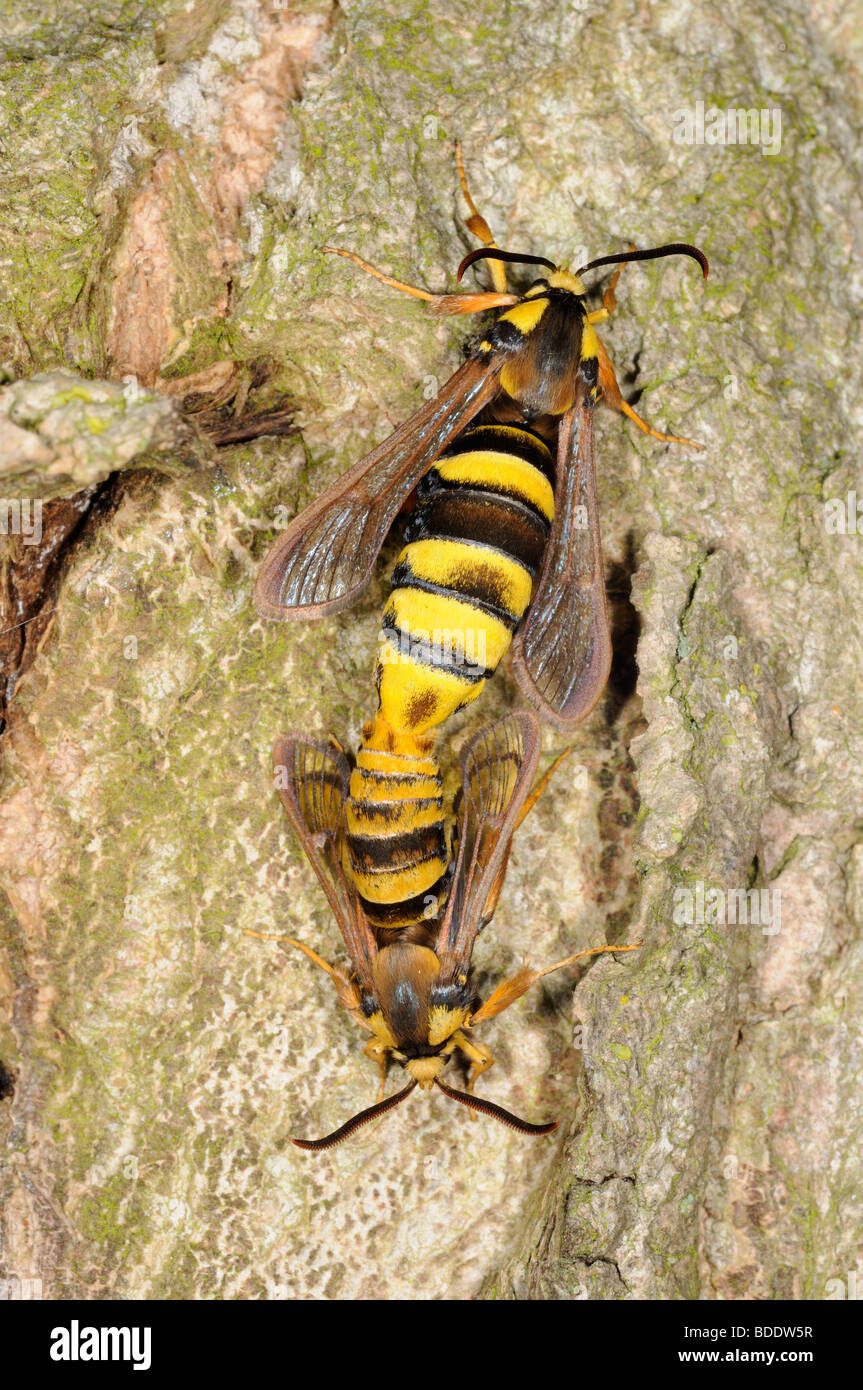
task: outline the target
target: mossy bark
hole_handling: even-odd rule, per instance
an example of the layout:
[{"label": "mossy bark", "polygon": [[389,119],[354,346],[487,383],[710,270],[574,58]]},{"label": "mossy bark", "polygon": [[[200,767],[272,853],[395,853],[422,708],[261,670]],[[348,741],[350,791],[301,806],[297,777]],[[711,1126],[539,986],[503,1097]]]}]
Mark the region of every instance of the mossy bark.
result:
[{"label": "mossy bark", "polygon": [[[0,967],[3,1258],[6,1276],[41,1279],[47,1297],[628,1298],[823,1297],[860,1262],[863,1123],[859,1093],[863,895],[859,519],[860,294],[851,249],[860,214],[855,33],[774,5],[574,4],[269,5],[260,0],[48,5],[33,19],[3,1],[0,270],[0,485],[9,499],[102,498],[68,552],[54,610],[9,705],[0,822],[4,931]],[[454,370],[465,334],[319,249],[345,245],[401,278],[442,290],[469,245],[451,152],[461,138],[476,198],[503,244],[571,263],[629,245],[694,240],[712,260],[706,285],[688,261],[627,268],[614,318],[602,331],[627,394],[657,426],[704,441],[705,453],[658,444],[605,414],[596,432],[602,525],[615,618],[616,660],[609,691],[518,838],[499,912],[476,952],[481,985],[528,953],[538,963],[607,939],[645,939],[640,952],[594,963],[579,983],[554,977],[486,1030],[498,1064],[480,1085],[488,1096],[533,1118],[562,1117],[558,1138],[533,1143],[424,1096],[328,1157],[298,1155],[287,1136],[327,1131],[373,1098],[377,1075],[319,971],[243,931],[288,932],[337,958],[337,929],[280,812],[268,769],[273,736],[290,727],[334,733],[351,745],[375,705],[370,673],[385,571],[355,610],[315,626],[268,626],[249,606],[254,569],[278,528]],[[261,407],[290,394],[301,434],[213,451],[182,419],[176,402],[188,391],[219,391],[230,377]],[[781,113],[781,148],[675,140],[698,105]],[[463,737],[520,699],[507,669],[441,742],[449,766]],[[759,922],[728,924],[728,897],[758,892]],[[565,743],[546,729],[548,758]]]}]

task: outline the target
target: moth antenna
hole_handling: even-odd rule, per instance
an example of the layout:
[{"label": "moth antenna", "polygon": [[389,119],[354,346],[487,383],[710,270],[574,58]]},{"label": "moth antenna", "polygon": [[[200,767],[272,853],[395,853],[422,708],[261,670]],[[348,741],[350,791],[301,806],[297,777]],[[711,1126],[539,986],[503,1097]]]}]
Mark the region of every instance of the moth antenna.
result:
[{"label": "moth antenna", "polygon": [[579,269],[575,274],[579,277],[587,271],[603,265],[618,264],[633,261],[646,260],[679,254],[690,256],[698,262],[702,269],[704,279],[708,277],[709,266],[706,256],[695,246],[684,243],[670,243],[651,249],[635,250],[617,255],[604,256],[591,261]]},{"label": "moth antenna", "polygon": [[305,1150],[317,1151],[331,1148],[349,1137],[361,1127],[400,1104],[415,1088],[416,1082],[412,1081],[405,1089],[357,1114],[328,1136],[315,1140],[307,1140],[291,1138],[291,1142],[296,1146]]},{"label": "moth antenna", "polygon": [[494,259],[510,263],[542,265],[552,271],[556,269],[554,263],[546,258],[529,254],[514,253],[490,247],[476,249],[465,256],[459,266],[457,274],[457,281],[461,280],[463,274],[470,265],[481,259]]},{"label": "moth antenna", "polygon": [[558,1128],[559,1120],[544,1124],[534,1124],[521,1119],[502,1107],[490,1101],[450,1087],[439,1079],[435,1077],[435,1083],[444,1094],[472,1110],[492,1117],[519,1133],[538,1136],[549,1134]]}]

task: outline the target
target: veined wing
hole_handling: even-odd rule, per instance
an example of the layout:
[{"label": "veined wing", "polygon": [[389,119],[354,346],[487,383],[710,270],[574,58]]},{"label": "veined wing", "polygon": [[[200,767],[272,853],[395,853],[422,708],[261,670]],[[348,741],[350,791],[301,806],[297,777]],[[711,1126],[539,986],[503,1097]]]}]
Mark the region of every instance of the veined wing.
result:
[{"label": "veined wing", "polygon": [[449,442],[496,394],[501,357],[476,354],[460,367],[437,395],[294,519],[264,560],[254,588],[255,607],[265,617],[286,620],[319,618],[352,605],[368,584],[378,552],[404,501]]},{"label": "veined wing", "polygon": [[449,982],[468,970],[475,940],[486,921],[485,908],[509,849],[519,814],[533,782],[540,751],[539,723],[532,713],[518,711],[476,734],[461,753],[463,799],[460,813],[458,853],[451,892],[434,950],[442,958],[441,984]]},{"label": "veined wing", "polygon": [[585,399],[562,418],[559,432],[554,521],[532,601],[513,643],[513,669],[522,691],[548,721],[564,731],[572,729],[590,713],[606,685],[612,656],[597,506],[593,440],[593,404]]},{"label": "veined wing", "polygon": [[324,890],[340,929],[350,958],[362,988],[372,989],[372,967],[377,946],[355,890],[346,880],[341,864],[340,843],[345,801],[348,793],[350,770],[344,755],[331,745],[309,739],[299,734],[291,734],[277,739],[274,750],[274,763],[279,794],[290,820]]}]

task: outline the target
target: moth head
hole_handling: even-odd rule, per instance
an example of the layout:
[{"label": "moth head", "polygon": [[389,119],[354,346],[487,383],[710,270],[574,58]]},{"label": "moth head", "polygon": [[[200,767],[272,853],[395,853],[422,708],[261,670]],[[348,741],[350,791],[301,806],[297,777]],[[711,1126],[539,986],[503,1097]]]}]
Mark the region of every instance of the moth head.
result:
[{"label": "moth head", "polygon": [[503,262],[540,265],[547,268],[551,273],[548,277],[548,287],[567,291],[582,298],[587,292],[580,276],[595,268],[608,265],[619,265],[626,262],[652,259],[675,255],[684,255],[696,260],[700,266],[705,280],[708,274],[708,260],[698,248],[686,243],[669,243],[658,247],[640,250],[634,247],[627,252],[599,257],[582,266],[573,274],[564,266],[555,266],[553,262],[543,257],[505,251],[498,248],[478,248],[464,257],[459,267],[457,277],[459,281],[469,266],[482,259],[493,259]]},{"label": "moth head", "polygon": [[446,1058],[439,1054],[434,1056],[420,1057],[407,1060],[403,1065],[409,1075],[419,1086],[421,1090],[431,1090],[444,1069]]},{"label": "moth head", "polygon": [[586,287],[578,275],[572,273],[564,266],[560,266],[548,276],[548,286],[553,289],[563,290],[579,298],[585,297],[587,293]]}]

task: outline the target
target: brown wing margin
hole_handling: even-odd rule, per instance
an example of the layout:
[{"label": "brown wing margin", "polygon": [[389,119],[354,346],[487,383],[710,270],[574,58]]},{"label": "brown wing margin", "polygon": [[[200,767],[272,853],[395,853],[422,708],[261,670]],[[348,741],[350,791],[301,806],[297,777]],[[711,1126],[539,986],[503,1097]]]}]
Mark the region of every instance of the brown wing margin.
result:
[{"label": "brown wing margin", "polygon": [[469,966],[474,943],[486,920],[484,911],[491,889],[507,856],[520,811],[533,782],[540,751],[539,722],[531,712],[515,712],[480,732],[464,747],[461,755],[463,800],[460,814],[458,855],[447,909],[440,927],[435,948],[442,961],[440,983],[453,980]]},{"label": "brown wing margin", "polygon": [[377,949],[374,938],[355,891],[346,881],[340,859],[340,835],[345,802],[348,792],[350,773],[346,758],[335,747],[309,739],[299,734],[290,734],[277,739],[274,749],[274,767],[278,791],[292,825],[328,899],[361,987],[368,990],[372,989],[372,965]]},{"label": "brown wing margin", "polygon": [[597,506],[593,438],[593,404],[585,399],[562,418],[559,431],[554,520],[538,582],[525,618],[513,642],[513,668],[521,690],[547,720],[562,731],[571,730],[590,713],[606,685],[612,656]]},{"label": "brown wing margin", "polygon": [[379,550],[404,501],[448,443],[496,394],[501,358],[474,355],[458,369],[437,395],[294,519],[263,561],[254,589],[254,604],[262,617],[285,620],[317,619],[352,605],[367,585]]}]

